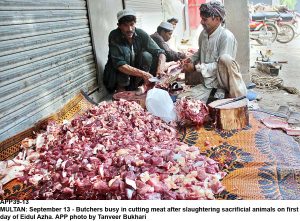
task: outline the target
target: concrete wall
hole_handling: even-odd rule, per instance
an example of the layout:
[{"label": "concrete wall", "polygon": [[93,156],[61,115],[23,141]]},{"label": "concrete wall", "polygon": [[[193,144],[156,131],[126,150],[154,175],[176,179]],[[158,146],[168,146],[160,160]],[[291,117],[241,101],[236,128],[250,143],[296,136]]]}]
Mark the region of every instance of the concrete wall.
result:
[{"label": "concrete wall", "polygon": [[91,33],[93,40],[93,47],[96,59],[97,65],[98,80],[99,90],[100,96],[105,96],[106,94],[102,81],[103,77],[103,73],[104,67],[107,61],[108,51],[108,36],[111,30],[115,29],[117,26],[117,12],[123,9],[122,0],[87,0],[88,4],[90,25]]},{"label": "concrete wall", "polygon": [[164,19],[162,20],[166,21],[171,18],[174,17],[178,19],[178,24],[177,22],[176,28],[173,32],[173,35],[179,36],[180,40],[184,35],[185,27],[184,8],[184,3],[183,5],[182,0],[163,0],[162,3],[163,1],[162,8],[163,6]]},{"label": "concrete wall", "polygon": [[226,19],[226,27],[233,32],[238,42],[237,62],[239,63],[243,77],[244,81],[249,82],[250,80],[249,70],[250,62],[249,63],[250,57],[249,31],[248,24],[249,26],[249,19],[248,4],[247,0],[225,0],[224,3],[226,10],[227,14]]},{"label": "concrete wall", "polygon": [[272,4],[274,0],[249,0],[249,3],[256,4],[261,3],[269,5],[273,5]]},{"label": "concrete wall", "polygon": [[140,28],[150,35],[157,31],[157,27],[164,19],[163,18],[163,13],[161,12],[141,12],[136,10],[137,18],[136,28]]}]

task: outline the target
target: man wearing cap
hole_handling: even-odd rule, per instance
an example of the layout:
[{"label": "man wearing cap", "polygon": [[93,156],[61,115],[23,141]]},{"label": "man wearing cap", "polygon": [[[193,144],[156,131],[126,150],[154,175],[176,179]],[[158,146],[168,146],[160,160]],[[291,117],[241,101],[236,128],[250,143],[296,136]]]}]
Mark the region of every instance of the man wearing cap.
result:
[{"label": "man wearing cap", "polygon": [[170,23],[173,25],[173,30],[174,30],[178,22],[178,19],[173,17],[169,19],[166,21]]},{"label": "man wearing cap", "polygon": [[174,31],[177,25],[178,21],[178,19],[173,17],[167,20],[167,22],[171,23],[173,26],[173,32],[171,37],[169,41],[168,42],[169,47],[173,50],[176,51],[178,51],[178,41],[179,37],[177,33],[175,32],[174,34]]},{"label": "man wearing cap", "polygon": [[166,56],[166,61],[168,62],[173,61],[177,61],[186,57],[184,53],[178,52],[175,51],[171,49],[167,43],[170,39],[171,38],[174,27],[171,23],[167,22],[161,22],[159,26],[157,28],[157,32],[151,35],[151,37],[157,44],[161,49],[165,50]]},{"label": "man wearing cap", "polygon": [[109,92],[128,90],[135,90],[143,83],[149,83],[148,79],[154,76],[162,75],[166,58],[163,50],[159,48],[157,44],[153,41],[149,35],[141,29],[135,28],[136,20],[135,12],[129,8],[121,11],[117,13],[118,24],[118,28],[110,32],[109,37],[109,51],[107,64],[105,65],[103,82]]},{"label": "man wearing cap", "polygon": [[202,78],[203,78],[205,87],[210,88],[215,88],[220,91],[224,90],[232,98],[246,95],[247,91],[246,87],[241,75],[239,66],[235,60],[237,48],[237,42],[233,34],[226,28],[222,27],[225,17],[225,9],[223,4],[218,1],[213,0],[200,6],[200,12],[201,22],[203,29],[199,37],[199,50],[191,57],[191,62],[184,64],[184,69],[185,73],[190,73],[194,71],[200,73]]}]

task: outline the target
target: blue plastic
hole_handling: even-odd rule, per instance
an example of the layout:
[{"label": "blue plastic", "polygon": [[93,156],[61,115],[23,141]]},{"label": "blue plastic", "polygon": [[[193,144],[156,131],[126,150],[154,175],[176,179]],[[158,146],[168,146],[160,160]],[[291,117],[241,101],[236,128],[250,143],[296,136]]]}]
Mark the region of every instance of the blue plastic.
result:
[{"label": "blue plastic", "polygon": [[177,99],[177,95],[170,95],[171,99],[172,99],[173,103],[175,103]]},{"label": "blue plastic", "polygon": [[247,96],[247,97],[249,101],[256,100],[258,95],[256,92],[249,90],[248,89]]},{"label": "blue plastic", "polygon": [[248,83],[246,87],[248,88],[246,89],[252,89],[256,87],[256,84],[251,82],[252,83]]}]

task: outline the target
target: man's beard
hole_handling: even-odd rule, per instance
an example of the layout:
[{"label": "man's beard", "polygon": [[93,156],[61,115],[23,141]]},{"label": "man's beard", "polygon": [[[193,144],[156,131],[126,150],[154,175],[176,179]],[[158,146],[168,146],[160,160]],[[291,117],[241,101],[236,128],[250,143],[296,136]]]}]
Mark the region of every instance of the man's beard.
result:
[{"label": "man's beard", "polygon": [[135,30],[134,28],[133,31],[127,31],[125,34],[126,36],[131,38],[134,34]]},{"label": "man's beard", "polygon": [[203,29],[207,31],[208,31],[208,27],[206,25],[202,25]]},{"label": "man's beard", "polygon": [[135,32],[126,32],[126,36],[128,37],[132,37],[134,33]]}]

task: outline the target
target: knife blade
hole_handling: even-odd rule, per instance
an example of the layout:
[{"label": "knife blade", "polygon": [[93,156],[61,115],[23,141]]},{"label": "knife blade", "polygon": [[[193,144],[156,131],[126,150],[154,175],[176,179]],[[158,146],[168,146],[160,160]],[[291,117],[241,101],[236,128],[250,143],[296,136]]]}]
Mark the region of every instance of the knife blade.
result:
[{"label": "knife blade", "polygon": [[234,98],[228,101],[226,101],[223,103],[216,105],[214,108],[225,105],[227,104],[236,102],[245,98],[247,97],[245,96],[239,96],[241,97]]},{"label": "knife blade", "polygon": [[148,79],[150,83],[151,82],[153,83],[160,82],[160,79],[156,77],[152,77]]}]

